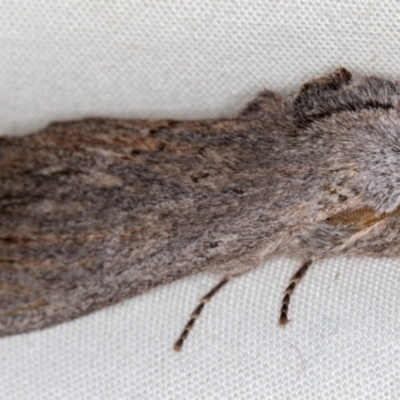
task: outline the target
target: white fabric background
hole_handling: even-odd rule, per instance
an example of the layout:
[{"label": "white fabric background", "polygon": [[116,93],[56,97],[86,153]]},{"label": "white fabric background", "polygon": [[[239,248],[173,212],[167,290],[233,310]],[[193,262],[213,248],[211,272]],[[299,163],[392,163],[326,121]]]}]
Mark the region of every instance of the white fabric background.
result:
[{"label": "white fabric background", "polygon": [[[400,398],[400,279],[399,260],[347,259],[326,260],[313,266],[294,295],[290,313],[293,322],[284,329],[278,327],[277,322],[282,292],[300,260],[276,259],[226,286],[206,308],[181,353],[174,353],[171,347],[198,301],[219,278],[207,274],[191,277],[75,321],[43,331],[0,339],[0,399],[228,399],[232,398],[271,399],[351,399]],[[84,2],[76,0],[0,0],[0,133],[25,134],[54,120],[98,116],[119,116],[137,118],[207,118],[233,115],[259,90],[266,88],[282,91],[292,90],[305,80],[341,65],[356,72],[373,73],[392,78],[400,78],[400,3],[390,0],[373,1],[227,0],[223,1],[131,0]]]}]

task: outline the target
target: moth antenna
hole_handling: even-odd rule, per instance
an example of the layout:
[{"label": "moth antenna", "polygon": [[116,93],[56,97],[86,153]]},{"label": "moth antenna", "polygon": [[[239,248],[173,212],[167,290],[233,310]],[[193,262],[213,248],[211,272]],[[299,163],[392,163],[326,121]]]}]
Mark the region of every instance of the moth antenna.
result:
[{"label": "moth antenna", "polygon": [[279,324],[284,327],[289,321],[287,317],[290,300],[291,296],[293,293],[296,287],[301,280],[312,263],[312,260],[306,260],[301,267],[292,277],[289,284],[284,293],[284,297],[282,301],[281,311],[280,313]]},{"label": "moth antenna", "polygon": [[188,336],[190,331],[193,327],[197,319],[200,315],[203,309],[205,304],[228,282],[230,278],[224,278],[203,297],[198,305],[192,313],[190,319],[185,326],[179,338],[175,343],[173,347],[175,351],[180,351],[182,348],[184,342]]}]

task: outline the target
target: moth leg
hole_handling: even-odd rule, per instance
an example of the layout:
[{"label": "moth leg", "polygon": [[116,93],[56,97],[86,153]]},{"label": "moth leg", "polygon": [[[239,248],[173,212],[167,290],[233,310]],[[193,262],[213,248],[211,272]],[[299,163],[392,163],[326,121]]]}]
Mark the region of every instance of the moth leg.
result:
[{"label": "moth leg", "polygon": [[175,343],[173,347],[175,351],[180,351],[182,348],[184,342],[188,336],[190,331],[193,327],[197,319],[200,315],[205,305],[229,280],[230,279],[225,277],[204,296],[200,301],[198,305],[192,313],[190,319],[186,325],[185,325],[184,329],[178,339]]},{"label": "moth leg", "polygon": [[289,304],[290,304],[290,298],[293,293],[295,288],[304,276],[306,272],[312,263],[312,260],[306,260],[301,267],[292,277],[289,284],[284,293],[284,297],[282,301],[281,311],[280,313],[279,324],[284,327],[289,321],[287,317]]}]

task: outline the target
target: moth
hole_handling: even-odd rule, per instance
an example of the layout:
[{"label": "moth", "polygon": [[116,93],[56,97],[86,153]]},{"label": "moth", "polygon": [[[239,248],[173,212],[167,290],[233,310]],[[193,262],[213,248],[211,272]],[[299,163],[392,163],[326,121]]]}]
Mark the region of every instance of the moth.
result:
[{"label": "moth", "polygon": [[342,67],[330,74],[310,80],[289,96],[264,90],[234,118],[200,121],[97,119],[53,123],[41,131],[22,137],[0,137],[0,336],[32,331],[70,320],[180,278],[206,270],[219,274],[222,280],[201,300],[174,347],[179,350],[207,301],[228,281],[254,268],[271,255],[283,254],[298,257],[302,266],[293,276],[284,292],[279,320],[280,326],[288,323],[288,309],[293,292],[310,266],[318,260],[335,255],[398,256],[400,252],[400,83],[371,76],[353,75]]}]

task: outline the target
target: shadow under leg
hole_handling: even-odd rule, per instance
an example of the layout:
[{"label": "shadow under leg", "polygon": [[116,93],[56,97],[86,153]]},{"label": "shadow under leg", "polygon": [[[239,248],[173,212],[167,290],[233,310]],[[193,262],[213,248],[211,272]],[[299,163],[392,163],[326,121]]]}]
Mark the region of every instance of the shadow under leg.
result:
[{"label": "shadow under leg", "polygon": [[281,311],[280,313],[279,324],[284,327],[289,321],[287,317],[290,300],[291,296],[293,293],[295,288],[304,276],[306,272],[312,263],[312,260],[306,260],[301,267],[292,277],[289,284],[284,293],[284,297],[282,301]]},{"label": "shadow under leg", "polygon": [[175,351],[180,351],[182,348],[184,342],[188,336],[189,332],[193,327],[197,319],[200,315],[203,309],[205,304],[229,281],[229,278],[225,278],[221,281],[202,298],[199,304],[192,313],[190,319],[186,325],[179,338],[175,343],[173,347]]}]

